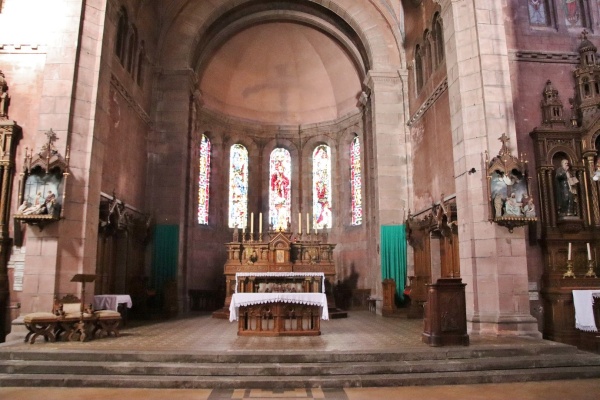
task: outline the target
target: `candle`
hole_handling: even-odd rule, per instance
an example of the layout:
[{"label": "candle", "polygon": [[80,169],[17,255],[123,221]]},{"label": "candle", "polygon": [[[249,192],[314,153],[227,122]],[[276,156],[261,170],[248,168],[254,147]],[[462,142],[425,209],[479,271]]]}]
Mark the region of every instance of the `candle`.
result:
[{"label": "candle", "polygon": [[587,249],[588,257],[588,261],[592,260],[591,254],[590,243],[587,243]]},{"label": "candle", "polygon": [[250,232],[250,234],[253,234],[253,229],[254,219],[254,215],[252,211],[251,215]]},{"label": "candle", "polygon": [[571,258],[571,244],[569,241],[568,248],[568,259],[570,262]]},{"label": "candle", "polygon": [[307,224],[306,229],[307,235],[310,234],[309,217],[309,213],[307,213],[306,216],[306,226]]},{"label": "candle", "polygon": [[262,234],[262,213],[263,212],[259,213],[259,234]]},{"label": "candle", "polygon": [[299,226],[298,230],[299,228],[298,234],[301,235],[302,233],[302,225],[301,216],[301,212],[299,212],[299,217],[298,222]]}]

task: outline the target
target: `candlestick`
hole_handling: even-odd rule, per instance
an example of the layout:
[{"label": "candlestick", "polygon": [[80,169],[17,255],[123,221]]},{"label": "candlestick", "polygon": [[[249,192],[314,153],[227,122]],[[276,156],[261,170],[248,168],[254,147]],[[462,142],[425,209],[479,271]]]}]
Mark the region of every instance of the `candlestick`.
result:
[{"label": "candlestick", "polygon": [[590,243],[587,243],[587,247],[588,261],[591,261],[592,259],[591,254]]},{"label": "candlestick", "polygon": [[563,278],[576,278],[576,277],[573,270],[573,265],[570,259],[567,262],[567,271],[563,274]]},{"label": "candlestick", "polygon": [[569,241],[568,248],[568,261],[572,260],[571,259],[571,244]]},{"label": "candlestick", "polygon": [[250,234],[251,234],[252,236],[253,232],[254,216],[253,211],[251,214]]},{"label": "candlestick", "polygon": [[302,225],[301,216],[301,212],[299,212],[299,216],[298,223],[299,225],[298,230],[299,228],[298,233],[300,236],[302,233]]},{"label": "candlestick", "polygon": [[263,212],[259,213],[259,234],[262,234],[262,213]]},{"label": "candlestick", "polygon": [[585,277],[593,278],[597,278],[597,277],[594,271],[594,262],[590,259],[588,262],[588,270],[586,274],[585,273]]}]

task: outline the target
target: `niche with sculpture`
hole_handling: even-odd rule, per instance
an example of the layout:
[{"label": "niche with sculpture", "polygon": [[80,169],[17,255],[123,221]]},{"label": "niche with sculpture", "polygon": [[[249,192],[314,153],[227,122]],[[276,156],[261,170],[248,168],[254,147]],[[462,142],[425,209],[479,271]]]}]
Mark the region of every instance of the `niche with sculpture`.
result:
[{"label": "niche with sculpture", "polygon": [[42,227],[48,223],[58,220],[63,217],[65,196],[65,188],[68,175],[69,159],[69,151],[68,146],[66,157],[62,156],[55,147],[54,143],[59,139],[51,129],[46,133],[47,141],[38,153],[34,154],[32,150],[26,149],[23,170],[19,184],[19,206],[14,216],[15,220]]},{"label": "niche with sculpture", "polygon": [[527,161],[523,156],[519,159],[511,154],[508,145],[509,139],[504,133],[500,139],[502,146],[499,155],[489,160],[486,152],[486,160],[488,184],[489,204],[490,221],[506,227],[512,232],[514,228],[537,222],[535,203],[530,190],[530,178],[528,174]]}]

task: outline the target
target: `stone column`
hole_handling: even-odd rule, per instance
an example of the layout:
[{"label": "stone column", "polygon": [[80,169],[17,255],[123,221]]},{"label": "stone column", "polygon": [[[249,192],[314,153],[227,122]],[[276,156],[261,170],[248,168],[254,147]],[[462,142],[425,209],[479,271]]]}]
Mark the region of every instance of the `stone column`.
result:
[{"label": "stone column", "polygon": [[370,146],[371,168],[363,178],[370,181],[369,202],[364,202],[373,205],[366,214],[365,222],[369,231],[369,243],[371,263],[370,274],[367,278],[367,287],[374,288],[377,296],[382,296],[382,285],[380,247],[380,225],[396,225],[404,223],[409,201],[409,193],[411,184],[408,179],[409,175],[407,158],[410,153],[408,142],[408,130],[406,124],[405,106],[406,74],[403,75],[397,72],[371,70],[364,83],[370,88],[370,103],[372,120],[371,137],[366,137],[366,146]]},{"label": "stone column", "polygon": [[[537,328],[537,322],[530,314],[528,291],[528,278],[525,228],[518,228],[511,234],[507,229],[488,222],[488,209],[487,182],[482,164],[484,150],[488,150],[491,155],[497,154],[501,146],[498,139],[504,132],[510,139],[511,150],[517,155],[511,84],[502,2],[469,0],[441,0],[443,21],[453,141],[454,169],[457,204],[460,266],[461,277],[466,285],[466,301],[468,328],[472,334],[481,333],[541,336]],[[478,169],[476,174],[463,173],[472,168]]]},{"label": "stone column", "polygon": [[38,132],[31,132],[36,152],[47,139],[42,133],[52,128],[59,138],[55,145],[64,157],[69,144],[71,149],[71,174],[66,189],[66,200],[63,206],[65,219],[46,226],[43,230],[32,226],[27,226],[25,243],[26,249],[23,284],[21,315],[39,311],[51,311],[55,296],[70,293],[80,296],[81,284],[71,282],[73,275],[79,273],[94,273],[96,260],[96,245],[101,169],[102,162],[98,159],[95,121],[96,111],[96,100],[101,54],[106,0],[90,0],[85,2],[69,0],[57,0],[52,3],[52,14],[47,25],[46,60],[44,70]]},{"label": "stone column", "polygon": [[157,87],[156,91],[160,97],[157,102],[157,121],[156,128],[149,138],[148,150],[149,154],[148,175],[152,180],[148,182],[147,187],[148,210],[152,211],[155,215],[157,224],[178,224],[180,236],[177,281],[179,310],[183,310],[187,297],[184,292],[186,287],[186,259],[184,255],[184,248],[186,239],[183,235],[185,231],[185,224],[190,223],[186,208],[186,193],[189,193],[189,152],[192,151],[189,132],[191,128],[189,123],[191,110],[190,103],[196,84],[195,73],[190,70],[164,70],[157,79]]}]

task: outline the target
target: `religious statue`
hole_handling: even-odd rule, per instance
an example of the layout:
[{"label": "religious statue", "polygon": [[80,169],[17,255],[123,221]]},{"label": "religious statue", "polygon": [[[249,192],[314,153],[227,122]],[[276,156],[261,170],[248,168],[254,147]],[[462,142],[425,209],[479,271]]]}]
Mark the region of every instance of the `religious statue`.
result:
[{"label": "religious statue", "polygon": [[503,200],[501,193],[497,193],[494,198],[495,217],[498,218],[502,217]]},{"label": "religious statue", "polygon": [[8,119],[8,108],[10,101],[10,97],[8,94],[8,85],[6,81],[4,73],[0,69],[0,119]]},{"label": "religious statue", "polygon": [[577,189],[578,179],[572,174],[569,161],[566,159],[561,160],[561,166],[556,169],[557,205],[559,216],[572,216],[577,215],[575,204],[576,204]]},{"label": "religious statue", "polygon": [[521,211],[521,209],[522,203],[518,202],[516,198],[516,194],[512,193],[510,197],[506,199],[505,206],[505,215],[508,216],[522,216]]},{"label": "religious statue", "polygon": [[527,202],[523,207],[523,212],[525,216],[526,217],[531,218],[536,217],[536,214],[534,202],[532,197],[530,197]]}]

